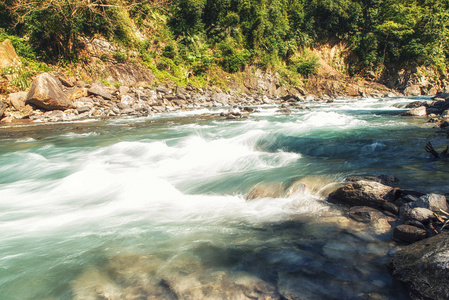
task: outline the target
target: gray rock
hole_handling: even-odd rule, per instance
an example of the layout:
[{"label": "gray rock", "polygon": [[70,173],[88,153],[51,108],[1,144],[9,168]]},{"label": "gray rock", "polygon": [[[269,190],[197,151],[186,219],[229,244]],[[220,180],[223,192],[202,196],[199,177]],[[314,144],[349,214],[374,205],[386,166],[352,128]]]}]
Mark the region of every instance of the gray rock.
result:
[{"label": "gray rock", "polygon": [[410,225],[399,225],[394,228],[393,235],[393,239],[405,242],[412,243],[423,239],[426,238],[426,230]]},{"label": "gray rock", "polygon": [[91,108],[87,106],[82,106],[84,107],[79,107],[75,110],[77,110],[78,114],[80,114],[90,111]]},{"label": "gray rock", "polygon": [[112,99],[112,95],[111,94],[106,87],[98,83],[94,83],[88,90],[88,94],[90,95],[99,96],[103,98],[103,99],[110,100]]},{"label": "gray rock", "polygon": [[354,182],[344,186],[338,189],[334,192],[329,195],[329,200],[332,202],[342,203],[347,204],[351,206],[367,206],[375,208],[382,208],[382,205],[388,202],[392,202],[394,199],[393,188],[374,181],[368,181],[362,180],[360,181]]},{"label": "gray rock", "polygon": [[405,96],[420,96],[421,94],[421,87],[418,85],[412,85],[405,88],[405,90],[403,92]]},{"label": "gray rock", "polygon": [[426,116],[427,114],[427,108],[424,106],[420,106],[402,114],[404,116],[418,116],[416,117]]},{"label": "gray rock", "polygon": [[27,95],[27,92],[19,92],[15,93],[12,93],[8,95],[8,100],[14,108],[18,111],[22,110],[25,106],[26,105],[25,103]]},{"label": "gray rock", "polygon": [[133,97],[129,95],[124,95],[126,96],[122,96],[120,103],[125,105],[130,106],[136,101]]},{"label": "gray rock", "polygon": [[388,265],[392,271],[394,277],[405,283],[411,292],[411,298],[416,299],[432,299],[439,300],[448,299],[449,291],[449,233],[443,233],[436,236],[412,244],[397,252],[389,261]]},{"label": "gray rock", "polygon": [[123,96],[127,94],[129,92],[130,88],[127,86],[123,85],[119,87],[119,94]]},{"label": "gray rock", "polygon": [[72,107],[72,103],[63,91],[61,82],[55,77],[48,73],[42,73],[35,78],[27,95],[26,102],[24,103],[34,105],[37,107],[47,110],[64,110]]},{"label": "gray rock", "polygon": [[414,202],[415,206],[416,207],[420,207],[429,209],[432,211],[436,212],[440,212],[440,209],[446,211],[448,211],[448,205],[445,196],[437,194],[428,194],[423,196],[419,197],[418,201]]},{"label": "gray rock", "polygon": [[66,115],[63,111],[57,110],[53,110],[55,111],[50,111],[45,113],[44,116],[51,122],[56,122],[63,121],[66,119]]},{"label": "gray rock", "polygon": [[399,215],[401,220],[406,221],[417,221],[423,223],[428,223],[435,218],[433,213],[431,210],[417,206],[416,202],[410,202],[412,203],[407,203],[401,206],[400,209]]}]

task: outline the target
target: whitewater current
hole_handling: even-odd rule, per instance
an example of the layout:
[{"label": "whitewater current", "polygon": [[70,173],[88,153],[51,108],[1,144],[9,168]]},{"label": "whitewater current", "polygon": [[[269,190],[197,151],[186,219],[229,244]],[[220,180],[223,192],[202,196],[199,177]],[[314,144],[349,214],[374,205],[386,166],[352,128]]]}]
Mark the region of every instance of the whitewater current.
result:
[{"label": "whitewater current", "polygon": [[[326,191],[348,176],[390,174],[400,178],[400,187],[429,192],[448,193],[447,162],[430,158],[423,148],[429,139],[438,148],[446,145],[431,126],[419,119],[398,117],[406,104],[417,99],[401,98],[339,99],[333,103],[309,103],[310,109],[293,109],[291,114],[280,114],[276,106],[260,106],[249,118],[233,120],[217,119],[194,119],[195,112],[177,113],[141,118],[120,118],[68,124],[0,126],[0,299],[385,299],[408,299],[402,287],[390,275],[384,263],[397,249],[388,233],[371,230],[368,226],[348,220],[337,206],[326,202]],[[277,195],[248,201],[245,197],[255,186],[281,184],[286,191]]]}]

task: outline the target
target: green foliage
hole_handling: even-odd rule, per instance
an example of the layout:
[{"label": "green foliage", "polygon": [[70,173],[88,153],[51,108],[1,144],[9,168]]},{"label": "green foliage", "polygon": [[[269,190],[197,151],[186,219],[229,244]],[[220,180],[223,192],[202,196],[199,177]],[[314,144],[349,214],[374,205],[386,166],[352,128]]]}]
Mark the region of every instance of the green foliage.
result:
[{"label": "green foliage", "polygon": [[67,59],[75,58],[80,45],[79,36],[92,36],[95,34],[101,34],[108,37],[111,37],[125,45],[131,45],[129,18],[123,1],[119,0],[103,0],[91,1],[61,0],[47,1],[43,0],[33,1],[22,1],[20,6],[16,5],[16,1],[10,0],[11,4],[5,6],[10,16],[14,15],[17,26],[13,26],[12,21],[8,24],[9,29],[14,30],[18,30],[29,37],[29,42],[40,57],[52,62],[63,57]]},{"label": "green foliage", "polygon": [[218,57],[221,58],[221,65],[225,71],[232,73],[238,72],[243,70],[248,63],[251,55],[248,50],[244,49],[238,49],[236,43],[232,38],[229,38],[224,41],[218,45],[219,51],[217,54]]},{"label": "green foliage", "polygon": [[113,53],[113,57],[117,62],[122,63],[126,61],[127,57],[127,55],[126,54],[119,51],[114,51]]},{"label": "green foliage", "polygon": [[21,91],[23,91],[27,89],[31,84],[31,80],[32,72],[28,71],[23,68],[6,68],[8,69],[4,69],[0,70],[0,73],[2,76],[7,75],[11,75],[12,79],[11,80],[11,84]]},{"label": "green foliage", "polygon": [[164,47],[162,55],[163,56],[167,58],[174,59],[176,57],[177,53],[175,44],[173,42]]},{"label": "green foliage", "polygon": [[292,65],[293,65],[295,70],[304,77],[308,77],[311,74],[316,74],[317,70],[321,64],[317,63],[319,58],[311,53],[307,52],[305,52],[298,58],[291,61]]},{"label": "green foliage", "polygon": [[0,28],[0,42],[4,41],[5,39],[9,39],[15,50],[18,55],[26,59],[34,60],[36,59],[36,55],[30,44],[25,41],[24,39],[14,35],[7,34],[4,30],[4,29]]},{"label": "green foliage", "polygon": [[[230,73],[241,71],[249,64],[265,69],[273,69],[291,77],[307,76],[317,70],[316,58],[302,54],[298,59],[298,54],[317,43],[346,41],[355,55],[355,61],[348,70],[353,74],[367,70],[377,70],[393,65],[411,66],[422,65],[433,66],[442,71],[447,69],[449,61],[449,1],[445,0],[208,0],[137,1],[125,0],[51,0],[21,1],[22,7],[13,7],[17,0],[4,0],[0,5],[0,26],[6,30],[0,30],[0,39],[10,38],[19,55],[27,60],[32,61],[39,57],[50,61],[64,59],[69,62],[77,61],[77,55],[81,45],[81,36],[91,37],[99,34],[130,48],[137,47],[144,62],[157,73],[157,77],[184,82],[192,69],[195,76],[201,76],[217,66]],[[133,32],[138,28],[148,39],[136,43]],[[115,59],[122,62],[127,59],[123,53],[112,53]],[[17,36],[26,36],[26,41]]]}]

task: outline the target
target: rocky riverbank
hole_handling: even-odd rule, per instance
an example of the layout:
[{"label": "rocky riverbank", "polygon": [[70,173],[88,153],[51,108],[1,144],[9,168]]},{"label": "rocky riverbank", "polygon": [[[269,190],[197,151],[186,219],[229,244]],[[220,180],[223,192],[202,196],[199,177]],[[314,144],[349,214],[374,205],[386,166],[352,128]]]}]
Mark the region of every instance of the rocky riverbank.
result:
[{"label": "rocky riverbank", "polygon": [[398,187],[399,179],[388,174],[378,176],[352,176],[339,183],[323,179],[304,178],[287,187],[279,183],[266,184],[255,186],[248,194],[246,198],[249,202],[259,198],[270,198],[285,197],[297,192],[307,192],[325,198],[342,210],[342,214],[349,220],[359,222],[361,227],[369,228],[383,239],[392,240],[400,250],[389,260],[388,265],[394,276],[404,283],[409,288],[411,299],[447,299],[449,292],[449,226],[449,207],[445,195],[423,193]]},{"label": "rocky riverbank", "polygon": [[[19,122],[48,122],[71,121],[93,118],[124,116],[148,116],[159,113],[214,107],[240,107],[229,112],[229,117],[240,117],[249,113],[251,109],[242,109],[242,107],[266,104],[280,104],[283,113],[290,113],[289,108],[303,109],[307,108],[305,102],[332,102],[334,97],[324,94],[317,96],[308,93],[301,89],[283,89],[282,93],[266,93],[262,91],[243,93],[235,91],[224,91],[217,87],[205,88],[198,88],[191,85],[184,87],[167,84],[163,84],[156,87],[139,87],[123,85],[106,85],[101,82],[88,83],[74,78],[68,78],[57,72],[52,73],[42,73],[35,78],[28,92],[22,92],[12,93],[7,96],[5,103],[0,103],[0,122],[4,123]],[[385,90],[374,95],[383,97],[396,95],[389,90]]]},{"label": "rocky riverbank", "polygon": [[409,288],[411,299],[447,299],[449,292],[449,259],[448,255],[449,249],[449,232],[447,226],[449,222],[449,209],[446,196],[437,194],[425,194],[418,191],[406,190],[397,187],[399,180],[392,176],[381,175],[376,177],[372,176],[350,177],[346,178],[344,185],[333,192],[328,196],[328,201],[345,206],[346,215],[350,218],[359,222],[366,223],[375,228],[388,228],[388,223],[391,227],[387,232],[398,245],[412,244],[398,251],[390,260],[388,264],[394,276],[404,283]]}]

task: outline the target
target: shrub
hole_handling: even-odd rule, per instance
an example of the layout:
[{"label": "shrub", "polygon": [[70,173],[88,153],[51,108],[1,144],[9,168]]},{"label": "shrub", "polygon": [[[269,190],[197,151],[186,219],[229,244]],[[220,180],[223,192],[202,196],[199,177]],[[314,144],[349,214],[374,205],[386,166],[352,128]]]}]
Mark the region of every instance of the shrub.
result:
[{"label": "shrub", "polygon": [[219,44],[219,48],[220,52],[218,54],[221,58],[221,65],[225,71],[232,73],[238,72],[243,70],[249,62],[251,55],[248,50],[244,49],[237,49],[237,46],[232,38],[229,38]]},{"label": "shrub", "polygon": [[126,54],[119,51],[115,51],[114,53],[113,51],[113,58],[118,62],[123,63],[127,59],[127,55]]},{"label": "shrub", "polygon": [[162,56],[166,57],[167,58],[174,59],[176,57],[177,53],[176,48],[174,43],[169,43],[171,44],[166,45],[163,50]]},{"label": "shrub", "polygon": [[22,68],[7,68],[9,69],[5,69],[1,70],[1,74],[4,75],[12,75],[11,84],[21,91],[23,91],[27,89],[31,84],[31,79],[32,73],[29,71],[27,71]]},{"label": "shrub", "polygon": [[309,74],[313,74],[317,72],[317,70],[320,65],[318,62],[319,58],[309,53],[304,53],[302,56],[297,59],[294,63],[297,73],[301,74],[303,77],[307,77]]},{"label": "shrub", "polygon": [[169,69],[169,65],[165,60],[161,60],[157,63],[156,67],[158,70],[163,71],[167,70]]}]

